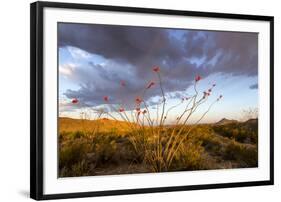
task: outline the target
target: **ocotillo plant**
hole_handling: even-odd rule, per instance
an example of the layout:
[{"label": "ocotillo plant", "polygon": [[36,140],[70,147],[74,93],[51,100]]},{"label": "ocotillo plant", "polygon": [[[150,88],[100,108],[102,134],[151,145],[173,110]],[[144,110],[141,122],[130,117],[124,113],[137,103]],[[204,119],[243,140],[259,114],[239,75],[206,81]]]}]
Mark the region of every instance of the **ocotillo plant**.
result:
[{"label": "ocotillo plant", "polygon": [[[117,103],[111,102],[111,98],[106,94],[103,98],[104,104],[109,105],[112,111],[107,112],[103,111],[102,114],[106,114],[113,119],[118,121],[120,119],[126,123],[131,131],[129,137],[129,139],[139,157],[138,161],[147,165],[150,166],[153,172],[169,171],[175,157],[186,139],[193,129],[195,128],[211,109],[213,105],[221,99],[223,95],[221,95],[212,102],[209,105],[204,113],[200,115],[194,124],[187,126],[192,115],[198,110],[200,106],[207,102],[213,91],[216,84],[212,84],[209,89],[199,94],[197,87],[202,79],[200,75],[195,76],[193,84],[194,91],[191,96],[184,96],[178,104],[167,108],[167,96],[164,87],[160,67],[156,66],[152,68],[152,73],[156,75],[157,81],[149,81],[144,87],[141,94],[134,98],[134,109],[131,109],[123,103]],[[156,117],[152,115],[152,111],[145,98],[148,91],[158,86],[162,97],[156,107],[157,108]],[[170,118],[171,111],[181,106],[183,109],[173,121],[171,116]],[[122,80],[120,83],[120,88],[126,88],[126,81]],[[168,127],[166,123],[169,119],[173,124]]]}]

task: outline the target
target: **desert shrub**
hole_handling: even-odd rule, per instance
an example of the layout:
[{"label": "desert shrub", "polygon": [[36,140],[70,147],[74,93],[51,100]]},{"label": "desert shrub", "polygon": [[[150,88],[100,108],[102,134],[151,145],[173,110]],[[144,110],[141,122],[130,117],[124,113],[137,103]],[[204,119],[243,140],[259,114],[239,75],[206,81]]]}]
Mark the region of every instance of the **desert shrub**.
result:
[{"label": "desert shrub", "polygon": [[200,129],[195,131],[192,136],[191,138],[196,139],[201,142],[201,146],[205,148],[205,150],[209,151],[216,155],[220,155],[222,153],[224,142],[222,138],[219,137],[221,136],[216,136],[213,131],[210,127],[206,127],[204,128],[200,128]]},{"label": "desert shrub", "polygon": [[84,137],[88,136],[86,135],[88,134],[81,132],[83,131],[76,131],[72,133],[71,132],[71,137],[74,139],[78,139]]},{"label": "desert shrub", "polygon": [[234,134],[232,133],[237,133],[238,131],[237,132],[237,128],[236,124],[237,126],[236,122],[235,124],[218,125],[216,125],[213,127],[214,131],[220,135],[225,137],[232,138],[234,137]]},{"label": "desert shrub", "polygon": [[101,141],[97,144],[95,144],[94,149],[94,151],[99,158],[99,162],[102,163],[104,163],[110,161],[116,151],[117,147],[115,141],[109,139],[109,141]]},{"label": "desert shrub", "polygon": [[[88,167],[90,173],[94,173],[96,168],[101,168],[106,165],[108,166],[118,164],[129,164],[136,161],[138,156],[133,147],[130,140],[128,139],[128,135],[117,135],[110,132],[106,133],[99,133],[92,137],[90,137],[86,134],[74,133],[68,133],[68,140],[67,137],[64,141],[60,142],[60,169],[65,173],[69,173],[73,176],[78,175],[75,172],[76,169],[79,174],[79,166]],[[82,164],[80,163],[84,160],[86,161]],[[78,134],[80,135],[73,135]]]},{"label": "desert shrub", "polygon": [[68,139],[69,139],[70,134],[69,136],[70,132],[63,131],[59,133],[59,142],[61,143],[67,140]]},{"label": "desert shrub", "polygon": [[59,159],[59,163],[60,167],[70,167],[75,164],[79,162],[85,158],[86,153],[91,151],[92,149],[92,145],[88,142],[84,140],[76,140],[74,141],[70,141],[63,145],[60,149]]},{"label": "desert shrub", "polygon": [[134,157],[134,161],[139,162],[137,163],[142,163],[145,161],[146,155],[149,151],[154,150],[151,148],[155,148],[155,144],[154,146],[155,140],[150,130],[148,129],[143,129],[141,130],[136,130],[129,133],[128,134],[128,138],[131,150],[133,153]]},{"label": "desert shrub", "polygon": [[197,170],[204,169],[204,158],[203,156],[204,152],[204,148],[200,145],[203,143],[199,142],[184,142],[186,143],[182,145],[175,157],[171,165],[171,166],[170,170],[174,171],[179,170]]},{"label": "desert shrub", "polygon": [[224,153],[224,158],[227,160],[236,160],[240,165],[240,167],[256,167],[258,164],[258,151],[256,146],[240,144],[233,141],[231,141],[227,146]]},{"label": "desert shrub", "polygon": [[60,177],[68,177],[81,176],[85,176],[89,175],[89,165],[83,158],[83,160],[78,162],[74,164],[69,167],[62,167],[64,168],[60,169],[60,174],[59,172]]},{"label": "desert shrub", "polygon": [[80,131],[76,131],[70,132],[63,131],[59,133],[59,139],[60,143],[64,143],[68,141],[72,141],[76,139],[84,138],[85,139],[89,137],[89,133]]},{"label": "desert shrub", "polygon": [[255,125],[251,125],[243,123],[230,123],[232,124],[220,125],[215,125],[213,128],[215,132],[222,136],[230,138],[242,143],[248,143],[257,144],[258,138],[257,124]]},{"label": "desert shrub", "polygon": [[89,172],[88,166],[88,162],[87,164],[86,160],[83,159],[83,160],[77,163],[72,166],[72,172],[75,173],[76,176],[83,176],[88,175],[88,170]]}]

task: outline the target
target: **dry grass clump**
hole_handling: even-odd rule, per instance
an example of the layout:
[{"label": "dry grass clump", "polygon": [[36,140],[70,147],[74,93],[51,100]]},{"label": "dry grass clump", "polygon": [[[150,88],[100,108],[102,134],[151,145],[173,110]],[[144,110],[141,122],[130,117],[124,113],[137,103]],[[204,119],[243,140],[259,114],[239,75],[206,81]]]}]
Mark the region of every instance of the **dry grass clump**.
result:
[{"label": "dry grass clump", "polygon": [[95,169],[99,167],[103,167],[105,165],[117,165],[125,163],[130,163],[136,160],[137,156],[133,147],[128,139],[118,135],[109,133],[100,133],[94,137],[90,136],[86,133],[79,131],[74,132],[65,132],[60,135],[59,167],[61,177],[68,176],[95,175]]}]

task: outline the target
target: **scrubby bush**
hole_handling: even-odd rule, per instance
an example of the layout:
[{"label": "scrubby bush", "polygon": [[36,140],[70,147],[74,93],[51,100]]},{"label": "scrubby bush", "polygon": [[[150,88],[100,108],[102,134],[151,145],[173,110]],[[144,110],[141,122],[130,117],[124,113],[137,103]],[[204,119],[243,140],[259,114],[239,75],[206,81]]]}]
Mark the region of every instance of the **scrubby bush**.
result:
[{"label": "scrubby bush", "polygon": [[248,125],[244,123],[230,123],[232,124],[220,125],[215,125],[213,128],[215,132],[222,136],[230,138],[242,143],[248,143],[257,144],[258,138],[258,125],[256,124],[252,125]]},{"label": "scrubby bush", "polygon": [[59,167],[60,169],[60,177],[75,176],[80,176],[82,172],[84,176],[85,175],[90,175],[95,173],[95,168],[100,168],[105,166],[103,165],[118,165],[126,162],[130,163],[134,161],[137,157],[133,147],[128,139],[128,138],[120,136],[110,133],[100,133],[93,137],[89,138],[86,133],[79,131],[74,132],[62,133],[60,135]]},{"label": "scrubby bush", "polygon": [[258,165],[258,151],[256,146],[248,145],[244,145],[231,141],[227,146],[224,154],[223,155],[226,160],[235,160],[239,163],[239,167],[257,167]]},{"label": "scrubby bush", "polygon": [[179,151],[175,157],[171,165],[171,171],[190,170],[198,170],[205,169],[205,165],[203,154],[204,156],[204,148],[200,145],[203,143],[199,142],[186,142],[186,143],[182,145]]},{"label": "scrubby bush", "polygon": [[84,140],[77,140],[73,141],[69,141],[62,146],[61,147],[60,149],[59,162],[60,167],[69,167],[77,163],[85,158],[86,153],[91,152],[92,150],[92,145],[88,142]]}]

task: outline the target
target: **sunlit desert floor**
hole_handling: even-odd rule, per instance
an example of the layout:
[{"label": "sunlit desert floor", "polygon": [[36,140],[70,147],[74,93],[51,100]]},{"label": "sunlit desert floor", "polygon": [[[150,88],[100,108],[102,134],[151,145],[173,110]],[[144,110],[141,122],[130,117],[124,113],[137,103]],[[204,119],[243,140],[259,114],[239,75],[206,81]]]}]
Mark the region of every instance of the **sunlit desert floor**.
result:
[{"label": "sunlit desert floor", "polygon": [[[157,136],[139,131],[132,131],[128,123],[108,119],[90,120],[86,120],[66,118],[60,117],[59,122],[59,177],[85,176],[110,175],[136,173],[144,173],[155,172],[155,166],[152,159],[145,160],[153,150]],[[258,167],[258,119],[251,119],[245,122],[241,122],[224,119],[217,123],[197,125],[191,132],[184,141],[182,145],[176,153],[168,168],[161,168],[156,172],[185,171],[199,170],[222,169]],[[169,131],[173,132],[174,126],[166,126],[161,130],[165,131],[165,135],[161,134],[161,149],[163,152],[169,140]],[[144,147],[137,150],[131,138],[146,142]],[[191,126],[185,126],[187,130]],[[170,148],[166,149],[168,152]],[[146,130],[145,128],[140,130]]]}]

